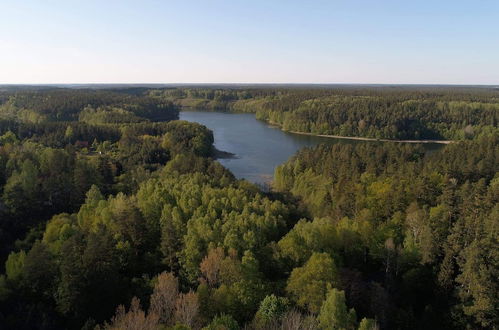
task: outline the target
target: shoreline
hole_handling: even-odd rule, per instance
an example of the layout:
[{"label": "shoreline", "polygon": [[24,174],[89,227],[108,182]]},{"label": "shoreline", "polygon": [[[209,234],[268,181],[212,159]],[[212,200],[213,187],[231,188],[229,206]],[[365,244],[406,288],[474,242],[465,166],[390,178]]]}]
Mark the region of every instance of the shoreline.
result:
[{"label": "shoreline", "polygon": [[[256,113],[253,113],[255,115],[255,119],[259,120],[271,126],[278,128],[283,132],[301,135],[305,135],[321,137],[337,139],[352,140],[360,141],[379,142],[409,143],[414,144],[442,144],[446,145],[457,142],[453,140],[433,140],[429,139],[419,140],[397,140],[381,138],[374,138],[354,136],[329,135],[325,134],[320,134],[305,132],[296,131],[284,130],[280,124],[270,121],[256,118]],[[187,106],[180,106],[180,111],[193,111],[197,110],[207,112],[235,113],[251,113],[253,112],[234,112],[230,110],[225,111],[219,110],[215,110],[199,108]]]},{"label": "shoreline", "polygon": [[292,133],[294,134],[314,136],[330,138],[341,139],[356,140],[360,141],[383,142],[407,143],[419,144],[417,143],[425,144],[450,144],[456,142],[451,140],[427,140],[429,139],[423,140],[395,140],[379,138],[357,137],[346,136],[332,135],[319,134],[303,132],[295,131],[290,131],[284,130],[280,128],[284,132]]},{"label": "shoreline", "polygon": [[396,140],[380,138],[374,138],[351,136],[330,135],[324,134],[320,134],[305,132],[285,130],[277,123],[269,121],[263,120],[262,121],[272,126],[280,129],[281,131],[294,134],[314,136],[321,137],[338,139],[353,140],[361,141],[380,142],[410,143],[415,144],[421,143],[422,144],[444,144],[446,145],[456,142],[452,140],[432,140],[428,139],[422,140]]}]

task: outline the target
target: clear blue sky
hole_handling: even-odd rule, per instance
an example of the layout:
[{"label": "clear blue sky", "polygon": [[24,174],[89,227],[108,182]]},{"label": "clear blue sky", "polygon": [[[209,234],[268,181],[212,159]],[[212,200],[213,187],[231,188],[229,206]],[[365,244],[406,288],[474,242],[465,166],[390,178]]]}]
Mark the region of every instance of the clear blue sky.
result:
[{"label": "clear blue sky", "polygon": [[250,83],[402,83],[499,84],[499,0],[422,0],[308,1],[278,0],[184,1],[44,0],[34,1],[4,0],[0,2],[0,83],[215,83],[219,82]]}]

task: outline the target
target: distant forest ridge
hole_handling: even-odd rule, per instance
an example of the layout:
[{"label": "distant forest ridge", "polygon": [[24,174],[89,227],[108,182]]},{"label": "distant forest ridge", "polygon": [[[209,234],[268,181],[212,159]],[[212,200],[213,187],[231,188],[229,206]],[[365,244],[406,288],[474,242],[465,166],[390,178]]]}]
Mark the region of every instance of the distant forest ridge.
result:
[{"label": "distant forest ridge", "polygon": [[381,139],[404,140],[458,140],[471,139],[496,132],[499,119],[499,89],[492,87],[446,86],[409,85],[387,86],[337,85],[312,88],[174,88],[151,90],[149,96],[167,100],[181,107],[215,111],[254,112],[257,118],[279,126],[284,130],[321,135],[333,135]]},{"label": "distant forest ridge", "polygon": [[[321,135],[336,135],[340,136],[398,140],[463,140],[488,135],[497,130],[499,119],[499,88],[489,86],[375,85],[186,85],[166,87],[162,85],[97,85],[66,85],[72,88],[60,88],[56,85],[34,86],[15,85],[0,87],[0,118],[16,117],[28,122],[41,122],[47,119],[61,121],[76,120],[81,111],[85,113],[83,120],[88,120],[88,111],[83,111],[86,106],[108,107],[117,102],[124,106],[123,111],[142,111],[143,118],[157,120],[166,109],[193,108],[211,111],[252,112],[257,118],[279,126],[284,130]],[[114,113],[103,121],[118,121],[125,113],[118,115]],[[135,102],[134,110],[121,101],[124,93],[131,104]],[[74,104],[67,107],[68,98]],[[97,116],[104,117],[101,113],[92,115]]]}]

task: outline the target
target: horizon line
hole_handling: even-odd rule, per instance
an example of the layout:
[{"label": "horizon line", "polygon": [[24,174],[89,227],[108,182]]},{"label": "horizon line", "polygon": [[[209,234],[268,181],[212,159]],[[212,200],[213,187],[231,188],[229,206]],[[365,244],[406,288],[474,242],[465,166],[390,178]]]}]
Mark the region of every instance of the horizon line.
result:
[{"label": "horizon line", "polygon": [[103,86],[107,85],[142,86],[185,86],[208,85],[216,86],[225,85],[253,86],[266,85],[279,85],[283,86],[290,85],[296,85],[327,86],[340,86],[344,85],[365,86],[439,86],[472,87],[499,87],[499,83],[495,84],[454,83],[364,83],[358,82],[354,83],[338,82],[329,82],[325,83],[315,82],[163,82],[159,83],[155,82],[84,82],[41,83],[0,83],[0,86],[86,86],[99,85]]}]

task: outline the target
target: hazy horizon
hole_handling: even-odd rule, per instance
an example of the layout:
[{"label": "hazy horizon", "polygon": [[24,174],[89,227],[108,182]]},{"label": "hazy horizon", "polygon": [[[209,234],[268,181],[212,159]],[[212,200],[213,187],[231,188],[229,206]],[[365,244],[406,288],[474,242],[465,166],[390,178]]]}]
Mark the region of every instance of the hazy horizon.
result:
[{"label": "hazy horizon", "polygon": [[132,82],[120,83],[109,82],[103,83],[82,83],[74,82],[72,83],[0,83],[0,87],[14,87],[18,86],[33,87],[65,87],[69,88],[88,87],[145,87],[195,87],[199,86],[216,87],[234,86],[243,87],[256,87],[260,86],[265,87],[287,87],[285,86],[296,87],[308,86],[315,87],[348,87],[352,86],[365,87],[470,87],[499,88],[499,84],[437,84],[432,84],[418,83],[414,84],[406,83],[325,83],[300,83],[302,82],[275,83],[271,82],[267,83],[261,83],[257,82],[253,83],[227,82],[215,83],[211,82],[195,83],[188,82],[182,83],[154,83],[142,82],[136,83]]},{"label": "hazy horizon", "polygon": [[437,3],[427,0],[409,3],[387,0],[374,3],[366,1],[286,1],[240,3],[231,1],[130,1],[89,1],[78,3],[57,0],[42,2],[32,0],[1,5],[3,17],[0,23],[0,84],[52,85],[73,84],[192,84],[266,84],[413,85],[479,85],[494,86],[499,84],[499,37],[499,3],[495,1],[466,2],[445,0]]}]

